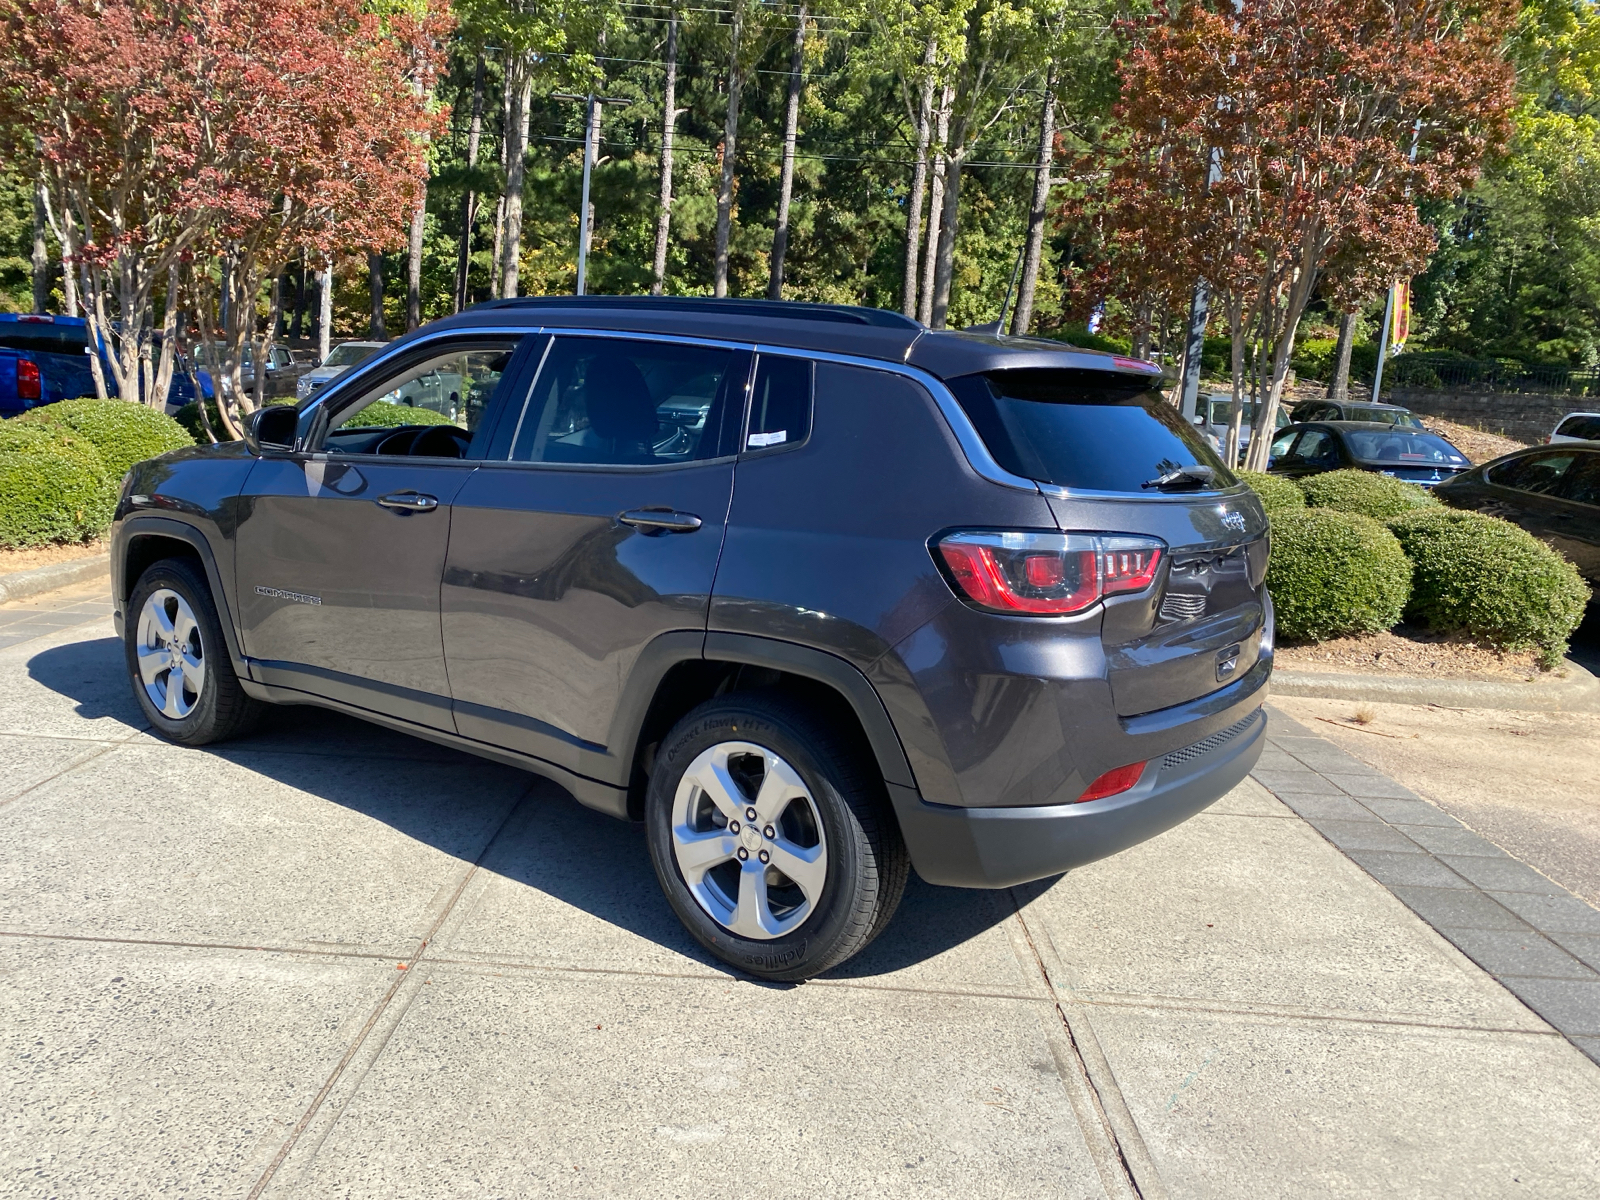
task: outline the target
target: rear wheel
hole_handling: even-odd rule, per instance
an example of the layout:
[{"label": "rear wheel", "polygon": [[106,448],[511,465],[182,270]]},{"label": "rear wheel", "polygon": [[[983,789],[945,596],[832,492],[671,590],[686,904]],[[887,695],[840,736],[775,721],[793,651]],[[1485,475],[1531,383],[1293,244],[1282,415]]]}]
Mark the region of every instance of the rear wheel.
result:
[{"label": "rear wheel", "polygon": [[908,855],[871,770],[838,734],[820,719],[781,697],[735,695],[707,702],[684,717],[661,744],[647,794],[646,822],[653,863],[667,898],[690,933],[711,953],[746,972],[774,980],[804,980],[857,954],[887,922],[902,896],[909,869]]},{"label": "rear wheel", "polygon": [[125,653],[136,700],[157,733],[169,740],[189,745],[201,745],[228,739],[245,732],[258,718],[262,706],[244,693],[233,670],[211,592],[199,568],[185,559],[164,559],[150,566],[135,585],[126,614]]}]

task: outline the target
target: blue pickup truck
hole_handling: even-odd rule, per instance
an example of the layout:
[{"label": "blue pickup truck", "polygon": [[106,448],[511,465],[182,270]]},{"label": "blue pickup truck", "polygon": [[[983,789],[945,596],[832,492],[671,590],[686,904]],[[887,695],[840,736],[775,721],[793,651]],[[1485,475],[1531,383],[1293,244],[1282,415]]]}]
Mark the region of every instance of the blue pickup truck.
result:
[{"label": "blue pickup truck", "polygon": [[[64,316],[0,313],[0,418],[13,416],[59,400],[94,394],[86,320]],[[182,372],[174,374],[168,408],[173,408],[194,400],[194,388],[187,376]],[[115,379],[102,351],[103,371],[110,394],[116,395]],[[200,383],[208,398],[211,393],[210,378],[201,371]]]}]

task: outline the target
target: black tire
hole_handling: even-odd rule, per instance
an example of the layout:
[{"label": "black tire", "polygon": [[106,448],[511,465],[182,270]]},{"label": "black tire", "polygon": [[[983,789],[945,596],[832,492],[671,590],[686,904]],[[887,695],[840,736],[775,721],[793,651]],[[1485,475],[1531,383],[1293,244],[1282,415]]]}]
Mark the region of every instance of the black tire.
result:
[{"label": "black tire", "polygon": [[[713,955],[746,973],[776,981],[800,981],[824,972],[855,955],[883,929],[899,903],[909,875],[909,856],[871,761],[817,715],[784,697],[754,693],[729,695],[706,702],[687,714],[660,744],[647,792],[645,821],[653,865],[669,903],[692,936]],[[825,848],[826,875],[818,899],[789,909],[797,925],[775,936],[747,937],[734,932],[697,899],[681,868],[674,838],[674,804],[686,772],[704,753],[726,742],[751,744],[771,753],[795,770],[814,808],[803,804],[799,819]],[[777,879],[778,894],[796,896],[801,890],[773,867],[763,870],[747,857],[743,863],[723,862],[715,870],[758,871],[768,887]],[[712,823],[705,835],[717,835],[720,816],[705,807],[710,798],[702,794],[699,809]],[[777,856],[782,841],[757,841]],[[746,780],[744,795],[753,800],[758,785]],[[720,835],[736,843],[730,823],[721,826]],[[733,888],[720,884],[716,895],[728,898]]]},{"label": "black tire", "polygon": [[[265,706],[245,694],[234,671],[215,604],[201,568],[186,559],[164,559],[148,567],[134,587],[124,618],[125,658],[136,700],[156,733],[167,740],[195,747],[227,740],[247,732],[258,720]],[[198,692],[180,691],[175,710],[188,708],[176,717],[162,710],[142,678],[139,660],[142,615],[152,597],[161,592],[170,593],[187,605],[196,626],[185,642],[186,649],[203,664],[203,676]],[[170,695],[171,673],[157,678],[152,686]],[[163,601],[163,612],[178,608],[173,599]]]}]

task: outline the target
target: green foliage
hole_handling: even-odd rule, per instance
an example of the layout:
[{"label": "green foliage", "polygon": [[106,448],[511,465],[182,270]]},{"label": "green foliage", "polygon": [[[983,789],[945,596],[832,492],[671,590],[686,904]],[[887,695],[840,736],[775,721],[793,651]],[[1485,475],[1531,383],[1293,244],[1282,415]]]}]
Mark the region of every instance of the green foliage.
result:
[{"label": "green foliage", "polygon": [[1555,551],[1511,523],[1475,512],[1438,507],[1407,514],[1388,523],[1415,567],[1414,586],[1408,613],[1438,630],[1463,630],[1507,649],[1539,649],[1544,665],[1554,665],[1565,651],[1568,638],[1581,621],[1591,593],[1574,567]]},{"label": "green foliage", "polygon": [[1056,330],[1048,336],[1073,346],[1127,356],[1131,351],[1131,340],[1123,337],[1113,337],[1090,333],[1086,329],[1073,327]]},{"label": "green foliage", "polygon": [[0,547],[19,548],[58,542],[84,541],[104,531],[113,515],[116,499],[116,480],[108,474],[98,453],[88,442],[65,433],[49,431],[14,432],[9,421],[0,435]]},{"label": "green foliage", "polygon": [[1300,480],[1299,484],[1310,506],[1360,514],[1382,522],[1417,509],[1437,506],[1438,502],[1425,489],[1380,473],[1349,469],[1311,475]]},{"label": "green foliage", "polygon": [[347,429],[373,427],[396,427],[410,425],[446,425],[452,423],[448,417],[428,409],[411,407],[378,401],[369,405],[343,422],[340,427]]},{"label": "green foliage", "polygon": [[1273,543],[1266,584],[1276,606],[1277,629],[1287,640],[1315,640],[1387,630],[1399,621],[1411,591],[1411,566],[1394,535],[1370,517],[1313,507],[1303,511],[1279,510],[1272,519]]},{"label": "green foliage", "polygon": [[1261,472],[1240,470],[1235,473],[1258,497],[1269,518],[1284,510],[1304,509],[1306,505],[1305,495],[1293,482],[1283,477]]},{"label": "green foliage", "polygon": [[74,432],[94,445],[114,482],[136,463],[168,451],[193,444],[191,435],[174,419],[145,406],[128,401],[81,398],[48,405],[16,418],[18,422]]}]

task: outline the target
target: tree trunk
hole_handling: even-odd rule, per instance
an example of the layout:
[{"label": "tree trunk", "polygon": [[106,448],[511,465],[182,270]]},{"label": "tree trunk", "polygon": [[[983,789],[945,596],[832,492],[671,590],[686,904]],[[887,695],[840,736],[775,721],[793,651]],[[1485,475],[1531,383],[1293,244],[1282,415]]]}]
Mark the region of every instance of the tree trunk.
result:
[{"label": "tree trunk", "polygon": [[728,94],[725,122],[723,154],[717,198],[713,293],[717,297],[725,297],[728,293],[729,255],[739,103],[743,83],[740,55],[744,0],[734,0],[731,17]]},{"label": "tree trunk", "polygon": [[370,303],[369,336],[372,340],[387,340],[385,312],[385,288],[383,255],[370,250],[367,255],[369,274],[369,295]]},{"label": "tree trunk", "polygon": [[513,298],[518,294],[523,198],[532,83],[531,64],[519,54],[512,60],[506,83],[511,99],[506,136],[506,189],[504,199],[503,233],[500,251],[500,298]]},{"label": "tree trunk", "polygon": [[31,264],[32,276],[32,311],[36,314],[44,314],[48,309],[50,294],[50,265],[46,235],[46,214],[43,190],[45,185],[41,182],[34,188],[33,203],[33,235]]},{"label": "tree trunk", "polygon": [[1336,345],[1334,369],[1327,393],[1328,398],[1339,401],[1347,400],[1351,356],[1355,326],[1359,313],[1355,309],[1342,314]]},{"label": "tree trunk", "polygon": [[930,38],[924,55],[923,66],[926,72],[915,122],[916,150],[907,209],[903,278],[903,314],[915,319],[918,309],[918,275],[919,255],[922,233],[922,215],[928,180],[927,159],[931,131],[934,82],[931,70],[937,43]]},{"label": "tree trunk", "polygon": [[1025,336],[1031,323],[1038,274],[1042,257],[1045,218],[1049,199],[1055,131],[1054,124],[1055,90],[1057,79],[1057,65],[1052,61],[1048,70],[1042,107],[1037,167],[1032,200],[1030,207],[1021,281],[1010,331],[1015,336]]},{"label": "tree trunk", "polygon": [[[176,261],[168,267],[161,331],[162,335],[161,351],[147,399],[152,408],[164,412],[174,372],[180,292],[180,268]],[[203,398],[197,390],[197,398]]]},{"label": "tree trunk", "polygon": [[953,247],[958,228],[961,167],[966,152],[963,148],[946,155],[946,174],[936,257],[931,308],[931,327],[938,329],[945,328],[952,288],[953,270]]},{"label": "tree trunk", "polygon": [[420,292],[426,208],[426,181],[424,181],[420,200],[411,220],[408,268],[406,318],[406,329],[408,333],[416,330],[421,324],[421,299]]},{"label": "tree trunk", "polygon": [[796,25],[791,57],[786,106],[779,198],[770,267],[768,295],[771,300],[782,300],[785,260],[789,235],[789,218],[792,193],[799,107],[802,85],[803,56],[808,6],[801,2],[796,15]]},{"label": "tree trunk", "polygon": [[677,115],[676,99],[678,37],[678,16],[675,8],[670,14],[667,38],[663,105],[660,184],[651,294],[663,294],[673,196],[673,148]]},{"label": "tree trunk", "polygon": [[935,146],[937,150],[934,161],[927,229],[924,244],[918,315],[922,324],[929,325],[932,321],[933,286],[937,256],[936,252],[943,218],[946,165],[943,149],[947,142],[954,90],[948,83],[943,89],[936,119]]},{"label": "tree trunk", "polygon": [[330,259],[316,275],[318,306],[316,328],[318,363],[325,362],[331,350],[331,335],[333,276],[333,267]]},{"label": "tree trunk", "polygon": [[[460,235],[458,247],[457,270],[453,309],[458,312],[468,305],[471,246],[477,211],[477,194],[469,187],[462,199]],[[481,141],[485,69],[485,57],[480,53],[476,56],[470,121],[466,153],[466,165],[469,172],[475,169]]]},{"label": "tree trunk", "polygon": [[306,266],[302,257],[295,273],[295,284],[296,288],[293,313],[289,330],[289,337],[297,341],[301,339],[305,327],[304,318],[308,303],[308,295],[306,285]]}]

